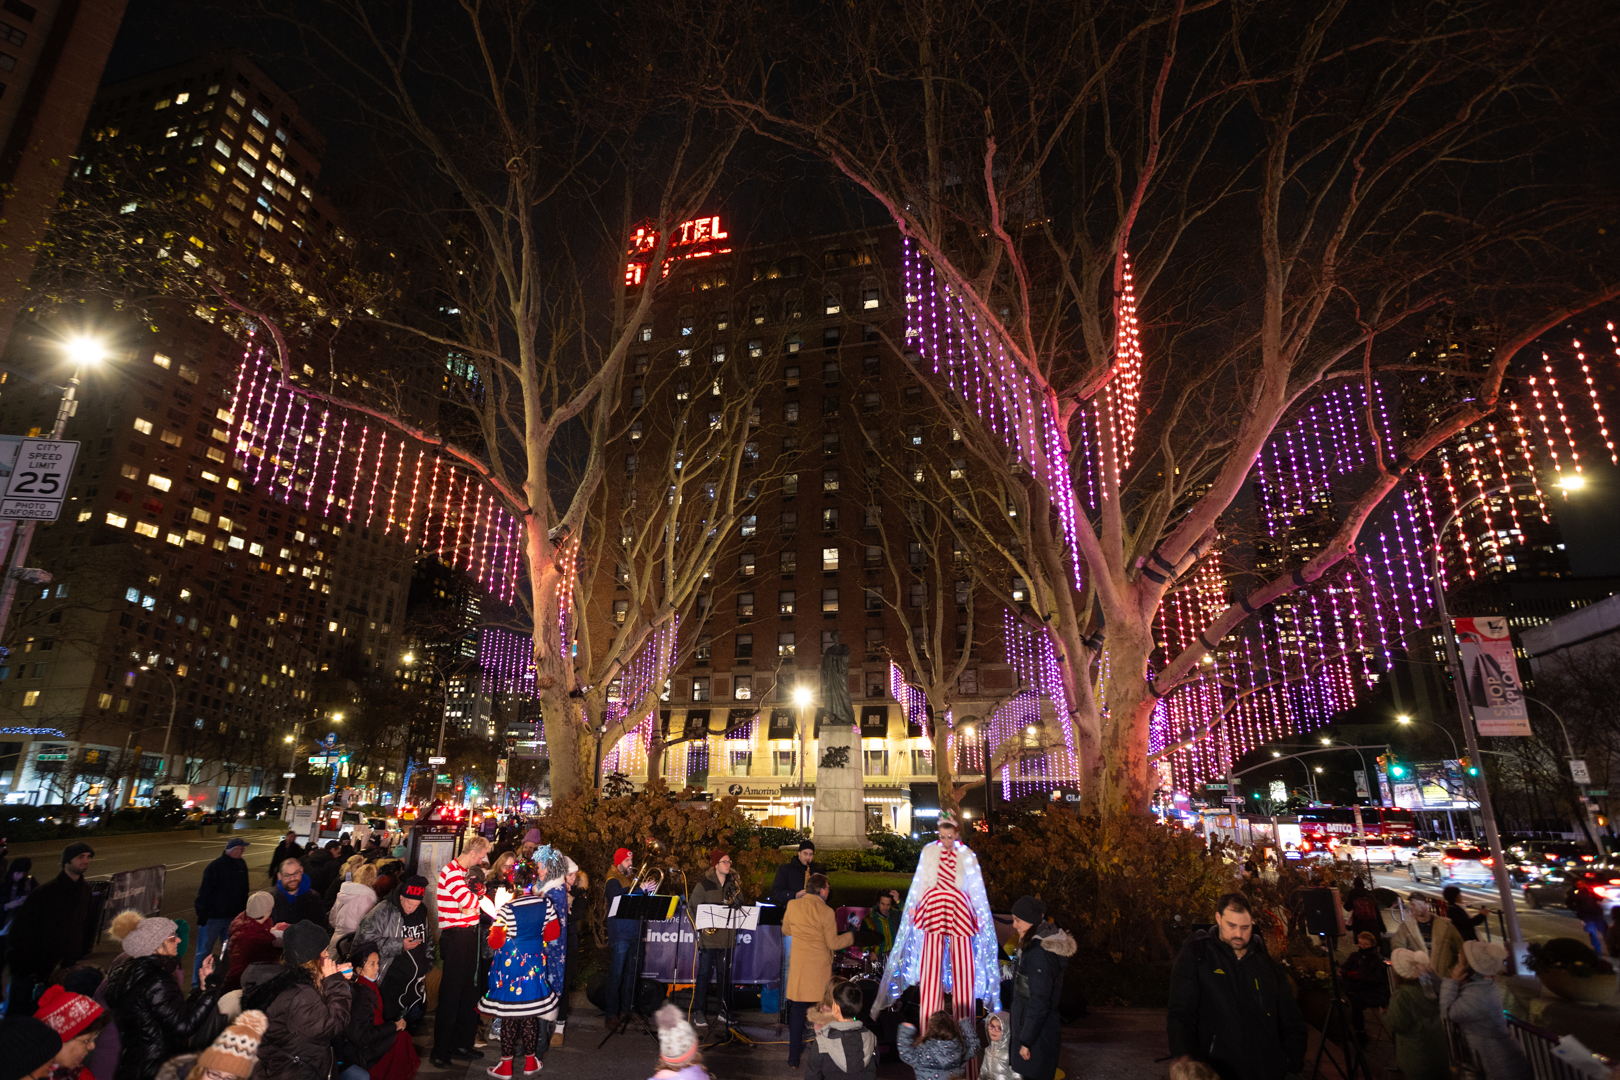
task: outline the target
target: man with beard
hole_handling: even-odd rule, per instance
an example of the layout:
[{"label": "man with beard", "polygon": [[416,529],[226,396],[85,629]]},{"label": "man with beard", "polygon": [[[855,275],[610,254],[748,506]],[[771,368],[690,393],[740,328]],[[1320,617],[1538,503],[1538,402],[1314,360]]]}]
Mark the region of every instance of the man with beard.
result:
[{"label": "man with beard", "polygon": [[7,1010],[9,1015],[34,1015],[37,994],[59,965],[72,965],[88,952],[85,929],[90,903],[90,886],[84,879],[95,853],[87,843],[75,842],[63,851],[60,875],[31,892],[16,912],[9,935],[12,978]]},{"label": "man with beard", "polygon": [[425,1010],[425,978],[435,961],[428,909],[424,903],[428,884],[426,877],[418,875],[405,878],[393,893],[363,918],[355,935],[356,939],[375,943],[378,949],[381,978],[379,984],[385,1020],[405,1019],[408,1027],[414,1027]]},{"label": "man with beard", "polygon": [[1276,1080],[1302,1069],[1307,1039],[1306,1028],[1285,971],[1270,958],[1263,945],[1252,941],[1253,919],[1249,902],[1241,893],[1230,893],[1218,898],[1214,929],[1193,934],[1177,958],[1172,973],[1168,1014],[1168,1039],[1171,1056],[1207,1063],[1225,1080]]}]

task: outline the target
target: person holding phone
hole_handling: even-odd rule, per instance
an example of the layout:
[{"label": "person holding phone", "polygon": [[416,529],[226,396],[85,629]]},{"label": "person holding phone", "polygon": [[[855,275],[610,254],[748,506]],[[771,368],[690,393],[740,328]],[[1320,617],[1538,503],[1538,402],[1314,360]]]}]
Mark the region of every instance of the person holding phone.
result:
[{"label": "person holding phone", "polygon": [[377,982],[380,972],[380,957],[377,943],[362,941],[355,944],[349,954],[354,973],[351,982],[353,1000],[349,1024],[338,1044],[338,1053],[345,1066],[339,1080],[412,1080],[421,1060],[408,1034],[404,1018],[391,1021],[385,1019],[382,998]]},{"label": "person holding phone", "polygon": [[328,952],[329,930],[307,919],[288,927],[283,936],[283,963],[277,966],[257,965],[244,974],[242,1005],[244,1010],[258,1009],[268,1016],[268,1025],[259,1047],[259,1066],[255,1074],[256,1080],[307,1080],[311,1076],[330,1076],[335,1059],[333,1044],[348,1026],[352,1000],[350,984]]}]

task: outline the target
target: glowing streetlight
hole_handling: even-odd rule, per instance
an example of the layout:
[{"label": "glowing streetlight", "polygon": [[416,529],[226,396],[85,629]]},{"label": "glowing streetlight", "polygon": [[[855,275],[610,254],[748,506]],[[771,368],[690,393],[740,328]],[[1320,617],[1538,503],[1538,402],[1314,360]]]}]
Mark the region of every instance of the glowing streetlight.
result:
[{"label": "glowing streetlight", "polygon": [[794,703],[798,706],[802,708],[810,704],[812,697],[810,689],[804,685],[800,685],[795,689],[793,697]]},{"label": "glowing streetlight", "polygon": [[1282,756],[1280,751],[1274,750],[1271,753],[1273,758],[1279,758]]},{"label": "glowing streetlight", "polygon": [[1569,492],[1580,491],[1586,486],[1586,479],[1582,473],[1572,473],[1559,478],[1557,486],[1564,491]]},{"label": "glowing streetlight", "polygon": [[87,335],[77,335],[64,341],[63,350],[76,366],[81,366],[98,364],[106,358],[107,352],[104,344],[100,339]]},{"label": "glowing streetlight", "polygon": [[1413,718],[1409,714],[1403,713],[1397,715],[1395,719],[1402,724],[1410,724]]},{"label": "glowing streetlight", "polygon": [[1322,745],[1326,746],[1331,745],[1332,741],[1330,737],[1324,737],[1320,740]]}]

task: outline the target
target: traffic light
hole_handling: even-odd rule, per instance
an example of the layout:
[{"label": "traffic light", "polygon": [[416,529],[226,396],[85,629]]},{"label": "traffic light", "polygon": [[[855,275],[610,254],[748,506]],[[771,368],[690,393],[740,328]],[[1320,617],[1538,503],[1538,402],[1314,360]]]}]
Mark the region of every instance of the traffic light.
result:
[{"label": "traffic light", "polygon": [[1475,776],[1479,775],[1479,771],[1477,767],[1473,766],[1470,759],[1465,756],[1459,759],[1459,767],[1463,774],[1469,776]]},{"label": "traffic light", "polygon": [[1399,761],[1392,752],[1377,756],[1377,762],[1391,778],[1403,778],[1407,772],[1406,766]]}]

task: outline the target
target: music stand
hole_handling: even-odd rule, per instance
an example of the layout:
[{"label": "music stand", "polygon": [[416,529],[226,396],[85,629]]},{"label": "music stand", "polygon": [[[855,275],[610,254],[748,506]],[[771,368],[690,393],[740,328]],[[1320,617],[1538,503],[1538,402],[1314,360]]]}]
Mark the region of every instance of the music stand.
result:
[{"label": "music stand", "polygon": [[608,917],[612,919],[637,919],[638,931],[629,961],[629,971],[633,985],[631,1005],[616,1027],[610,1029],[598,1045],[599,1050],[613,1035],[623,1034],[633,1017],[638,1019],[644,1034],[656,1037],[656,1033],[646,1016],[639,1011],[641,973],[647,924],[648,920],[661,921],[672,918],[678,898],[673,896],[626,894],[617,897],[615,907]]},{"label": "music stand", "polygon": [[[712,930],[755,930],[761,922],[759,906],[735,907],[727,905],[701,904],[696,906],[693,922],[695,931]],[[731,944],[725,948],[722,1006],[725,1023],[723,1028],[706,1047],[711,1048],[738,1041],[751,1045],[755,1042],[737,1028],[732,1001],[733,987],[732,977],[735,946],[735,932]],[[696,978],[697,956],[696,950],[694,956],[694,979]],[[700,944],[700,938],[693,944]]]}]

